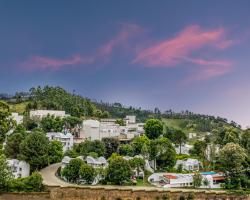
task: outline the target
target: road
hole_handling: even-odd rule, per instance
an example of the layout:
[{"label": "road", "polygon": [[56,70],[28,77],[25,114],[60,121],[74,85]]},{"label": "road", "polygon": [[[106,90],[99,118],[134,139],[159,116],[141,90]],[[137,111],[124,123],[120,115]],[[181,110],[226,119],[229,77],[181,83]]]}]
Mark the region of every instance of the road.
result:
[{"label": "road", "polygon": [[[61,165],[61,163],[57,163],[55,164],[49,165],[49,166],[41,170],[40,173],[42,175],[43,179],[43,184],[47,186],[59,186],[64,187],[68,186],[81,187],[87,187],[69,183],[64,181],[60,179],[55,175],[57,170]],[[145,189],[146,190],[155,190],[159,188],[151,187],[146,187],[124,186],[90,186],[88,187],[101,188],[107,188],[131,189],[135,189],[135,188],[139,190]]]},{"label": "road", "polygon": [[[167,191],[171,190],[172,191],[203,191],[201,190],[178,188],[173,188],[169,189],[157,188],[153,186],[113,186],[109,185],[89,186],[82,186],[74,184],[69,183],[64,181],[60,179],[55,175],[57,170],[61,165],[61,163],[57,163],[55,164],[49,165],[49,166],[41,170],[40,173],[42,175],[43,179],[43,184],[47,186],[55,186],[68,187],[66,186],[83,187],[103,188],[110,189],[125,189],[140,190],[144,190],[148,191],[150,190]],[[210,190],[211,193],[212,191],[217,193],[224,192],[226,192],[222,190]],[[208,192],[210,192],[208,190],[204,190]]]},{"label": "road", "polygon": [[63,181],[57,177],[56,178],[56,174],[55,176],[57,170],[61,165],[61,163],[57,163],[55,164],[49,165],[49,166],[41,170],[40,173],[42,175],[43,179],[43,184],[47,186],[74,186],[74,184],[66,183],[68,182]]}]

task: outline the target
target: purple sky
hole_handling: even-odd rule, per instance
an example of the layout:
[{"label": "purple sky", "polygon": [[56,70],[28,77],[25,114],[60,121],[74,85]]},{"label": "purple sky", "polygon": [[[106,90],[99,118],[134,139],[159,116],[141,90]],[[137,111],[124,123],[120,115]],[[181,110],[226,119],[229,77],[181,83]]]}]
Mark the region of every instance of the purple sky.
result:
[{"label": "purple sky", "polygon": [[11,93],[28,89],[33,86],[42,85],[57,85],[94,99],[112,102],[118,101],[126,105],[131,105],[144,108],[151,108],[158,107],[163,110],[172,109],[176,111],[188,109],[195,112],[222,116],[234,120],[244,126],[250,125],[250,77],[250,56],[250,0],[215,0],[205,1],[189,0],[155,1],[143,0],[119,1],[115,0],[100,1],[96,0],[86,1],[75,0],[71,1],[53,0],[34,1],[2,0],[0,4],[0,92],[6,92]]}]

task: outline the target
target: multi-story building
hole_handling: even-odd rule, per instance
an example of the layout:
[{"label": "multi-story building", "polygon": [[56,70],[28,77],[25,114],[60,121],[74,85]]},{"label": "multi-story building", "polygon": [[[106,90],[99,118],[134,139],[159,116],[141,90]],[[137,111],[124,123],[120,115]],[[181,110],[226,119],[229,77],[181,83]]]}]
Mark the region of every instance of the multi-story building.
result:
[{"label": "multi-story building", "polygon": [[59,141],[61,142],[63,146],[63,150],[64,152],[71,149],[73,146],[74,145],[73,136],[72,134],[66,131],[62,132],[48,132],[46,135],[50,141],[57,140],[55,141]]},{"label": "multi-story building", "polygon": [[52,115],[50,116],[54,115],[55,117],[59,117],[63,118],[69,116],[69,115],[64,112],[66,111],[50,110],[31,110],[30,113],[30,118],[36,118],[40,119],[47,116],[48,115]]},{"label": "multi-story building", "polygon": [[16,159],[9,159],[11,160],[7,160],[7,163],[10,168],[12,173],[15,179],[16,178],[22,178],[26,177],[30,175],[30,166],[27,162],[23,161],[20,161]]}]

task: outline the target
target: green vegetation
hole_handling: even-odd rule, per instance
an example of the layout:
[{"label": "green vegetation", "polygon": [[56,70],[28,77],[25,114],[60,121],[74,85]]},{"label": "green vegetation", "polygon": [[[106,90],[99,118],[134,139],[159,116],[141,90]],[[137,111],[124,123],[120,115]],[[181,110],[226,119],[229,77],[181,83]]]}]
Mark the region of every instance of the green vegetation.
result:
[{"label": "green vegetation", "polygon": [[[6,190],[7,185],[13,191],[38,191],[42,189],[41,182],[37,174],[28,178],[12,181],[6,162],[5,156],[9,158],[23,159],[31,165],[32,172],[53,163],[58,162],[62,159],[63,155],[61,142],[49,142],[44,132],[53,131],[61,131],[64,127],[70,130],[74,134],[76,129],[83,119],[92,118],[96,119],[112,117],[117,119],[116,124],[124,125],[124,120],[121,120],[127,115],[137,115],[137,122],[146,122],[145,127],[145,134],[134,138],[129,144],[121,144],[115,139],[105,138],[101,141],[91,141],[87,140],[75,146],[64,154],[74,158],[81,156],[85,157],[89,155],[96,157],[104,156],[110,161],[107,170],[98,169],[94,169],[78,159],[73,159],[62,171],[62,175],[69,181],[90,184],[98,173],[103,178],[102,183],[106,183],[122,185],[127,184],[132,184],[131,180],[133,171],[144,171],[144,160],[146,159],[155,161],[157,171],[172,171],[177,159],[185,159],[191,157],[197,158],[202,161],[203,166],[203,170],[212,170],[223,171],[226,176],[225,188],[246,190],[250,188],[250,172],[249,168],[250,164],[250,129],[241,131],[241,127],[233,121],[229,122],[223,118],[205,115],[196,114],[188,111],[177,113],[170,110],[162,112],[157,108],[153,111],[130,107],[126,107],[119,103],[112,104],[92,101],[79,95],[72,94],[59,87],[53,87],[47,86],[43,87],[31,88],[29,93],[24,93],[24,98],[21,93],[8,100],[8,104],[0,100],[0,147],[6,138],[6,145],[0,160],[0,190]],[[52,116],[47,116],[40,120],[28,118],[29,111],[33,109],[41,109],[64,110],[72,116],[62,119]],[[16,126],[9,117],[12,111],[24,114],[24,121],[23,125]],[[181,146],[187,143],[193,145],[189,155],[183,155]],[[194,178],[194,186],[197,187],[202,183],[206,186],[205,180],[201,181],[198,171]],[[131,156],[141,155],[145,159],[137,158],[128,161],[123,159],[120,155],[125,156]],[[197,136],[192,139],[186,138],[189,132],[197,133]],[[180,155],[176,155],[175,149],[172,144],[180,147]],[[14,131],[10,136],[6,137],[6,134],[12,127]],[[211,151],[209,160],[206,154],[208,147]],[[139,185],[145,182],[138,179],[137,184]],[[31,187],[37,182],[37,188]],[[182,172],[181,168],[174,171]],[[216,148],[220,150],[216,153]]]}]

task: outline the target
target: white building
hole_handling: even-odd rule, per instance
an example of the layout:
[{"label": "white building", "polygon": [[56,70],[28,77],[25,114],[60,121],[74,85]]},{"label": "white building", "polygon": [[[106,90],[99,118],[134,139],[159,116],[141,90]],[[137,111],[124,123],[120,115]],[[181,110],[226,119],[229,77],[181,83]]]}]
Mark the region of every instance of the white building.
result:
[{"label": "white building", "polygon": [[61,142],[63,146],[63,150],[64,152],[72,148],[74,144],[73,139],[73,135],[71,133],[67,132],[62,133],[60,132],[48,132],[46,135],[50,141],[57,140],[55,141],[59,141]]},{"label": "white building", "polygon": [[104,157],[94,158],[91,156],[87,156],[86,160],[87,164],[93,166],[95,168],[103,167],[107,167],[108,163],[107,161]]},{"label": "white building", "polygon": [[102,138],[111,137],[116,137],[120,135],[120,126],[113,121],[107,120],[105,121],[103,120],[100,122],[96,120],[84,120],[83,123],[82,130],[80,134],[80,138],[94,140],[101,140]]},{"label": "white building", "polygon": [[[189,187],[193,187],[193,175],[195,174],[186,174],[168,173],[155,173],[150,176],[149,175],[148,181],[152,184],[156,186],[160,186],[166,188],[172,188]],[[209,183],[208,186],[206,186],[202,184],[200,188],[220,188],[222,183],[224,182],[225,178],[223,174],[212,172],[203,172],[205,173],[201,173],[203,179],[202,183],[205,179],[207,179]]]},{"label": "white building", "polygon": [[28,177],[30,174],[30,166],[27,162],[23,161],[20,161],[16,159],[9,159],[11,160],[7,160],[7,163],[10,168],[12,173],[15,179],[16,178],[21,178]]},{"label": "white building", "polygon": [[176,164],[174,168],[176,168],[176,170],[179,166],[180,165],[181,165],[183,170],[192,171],[198,171],[200,168],[201,162],[196,159],[187,158],[189,159],[185,160],[177,160]]},{"label": "white building", "polygon": [[80,132],[80,139],[101,140],[102,138],[111,137],[117,137],[119,140],[120,136],[123,138],[123,136],[127,136],[125,138],[129,140],[131,140],[135,136],[144,133],[144,129],[143,128],[144,124],[142,123],[136,123],[136,117],[134,116],[127,116],[125,119],[126,125],[124,126],[120,126],[120,125],[116,123],[117,119],[101,119],[100,121],[96,120],[88,119],[90,120],[84,120],[82,125],[82,129]]},{"label": "white building", "polygon": [[124,120],[125,120],[126,125],[131,124],[135,124],[136,122],[136,116],[126,116]]},{"label": "white building", "polygon": [[[103,167],[107,167],[108,163],[106,159],[104,157],[94,158],[91,156],[87,156],[86,159],[82,156],[78,156],[77,158],[82,160],[85,161],[86,161],[87,164],[93,166],[95,168]],[[70,158],[69,156],[65,156],[62,160],[62,169],[69,164],[69,162],[73,159],[75,158]]]},{"label": "white building", "polygon": [[18,113],[11,113],[11,117],[15,122],[16,120],[16,124],[18,125],[23,123],[23,115],[19,115]]},{"label": "white building", "polygon": [[69,115],[64,112],[66,111],[50,110],[33,110],[31,111],[30,112],[30,118],[35,118],[42,119],[42,118],[47,116],[48,115],[52,115],[50,116],[54,115],[55,117],[59,117],[63,118],[69,116]]}]

